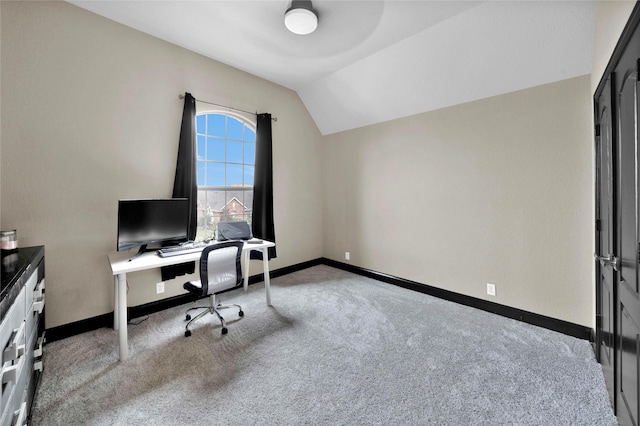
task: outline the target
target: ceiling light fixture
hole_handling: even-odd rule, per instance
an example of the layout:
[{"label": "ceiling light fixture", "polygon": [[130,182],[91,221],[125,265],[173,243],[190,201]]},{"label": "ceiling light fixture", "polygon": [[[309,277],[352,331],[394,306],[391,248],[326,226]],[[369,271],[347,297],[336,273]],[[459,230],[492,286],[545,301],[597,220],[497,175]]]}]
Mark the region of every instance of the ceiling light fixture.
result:
[{"label": "ceiling light fixture", "polygon": [[285,24],[288,30],[296,34],[303,35],[309,34],[315,31],[318,25],[318,17],[312,6],[312,2],[309,0],[293,0],[290,7],[286,12],[284,18]]}]

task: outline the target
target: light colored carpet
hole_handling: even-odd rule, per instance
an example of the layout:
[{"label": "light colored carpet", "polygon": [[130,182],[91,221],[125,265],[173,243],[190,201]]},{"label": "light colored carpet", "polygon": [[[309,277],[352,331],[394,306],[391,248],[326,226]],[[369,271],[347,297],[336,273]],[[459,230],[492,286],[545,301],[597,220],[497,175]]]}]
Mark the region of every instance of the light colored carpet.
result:
[{"label": "light colored carpet", "polygon": [[272,280],[272,308],[267,307],[262,283],[222,295],[222,302],[242,304],[246,315],[240,320],[235,313],[227,312],[229,334],[221,336],[219,324],[210,316],[197,322],[191,337],[183,337],[186,305],[150,315],[148,320],[129,328],[130,359],[118,362],[117,333],[105,328],[45,345],[45,367],[34,405],[32,425],[355,425],[616,425],[601,372],[589,342],[321,265]]}]

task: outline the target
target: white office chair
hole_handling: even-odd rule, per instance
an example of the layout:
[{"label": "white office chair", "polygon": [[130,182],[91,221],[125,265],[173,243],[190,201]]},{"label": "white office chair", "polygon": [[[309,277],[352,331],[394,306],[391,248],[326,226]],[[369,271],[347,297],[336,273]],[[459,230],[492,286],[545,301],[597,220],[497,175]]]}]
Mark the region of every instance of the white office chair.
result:
[{"label": "white office chair", "polygon": [[[235,307],[239,310],[238,314],[241,318],[244,314],[240,305],[222,305],[216,302],[216,294],[238,286],[242,283],[241,256],[244,242],[240,241],[228,241],[205,247],[202,253],[200,261],[200,280],[186,282],[183,287],[198,298],[209,296],[209,306],[194,307],[187,310],[185,331],[185,337],[190,337],[189,325],[207,313],[216,314],[222,325],[222,335],[227,334],[226,322],[219,311],[226,308]],[[195,309],[205,309],[192,319],[188,312]]]}]

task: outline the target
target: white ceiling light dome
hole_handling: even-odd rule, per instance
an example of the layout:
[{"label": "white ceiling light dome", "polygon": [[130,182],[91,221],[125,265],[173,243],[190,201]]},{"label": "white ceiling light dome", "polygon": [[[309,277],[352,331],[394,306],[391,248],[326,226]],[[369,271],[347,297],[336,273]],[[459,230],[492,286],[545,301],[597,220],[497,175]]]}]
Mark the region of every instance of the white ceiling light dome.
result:
[{"label": "white ceiling light dome", "polygon": [[303,35],[309,34],[315,31],[318,25],[318,17],[312,6],[312,2],[309,0],[293,0],[291,6],[286,12],[284,18],[285,24],[288,30],[296,34]]}]

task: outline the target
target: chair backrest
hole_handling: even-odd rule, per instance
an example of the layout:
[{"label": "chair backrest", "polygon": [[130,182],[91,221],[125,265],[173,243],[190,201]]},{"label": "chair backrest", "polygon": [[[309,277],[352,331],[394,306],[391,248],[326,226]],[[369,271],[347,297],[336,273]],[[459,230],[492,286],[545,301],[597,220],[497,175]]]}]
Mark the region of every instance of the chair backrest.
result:
[{"label": "chair backrest", "polygon": [[206,295],[217,293],[221,291],[235,287],[242,282],[241,261],[242,250],[244,243],[241,241],[226,241],[228,242],[218,243],[205,247],[202,253],[200,263],[200,276],[203,294]]}]

